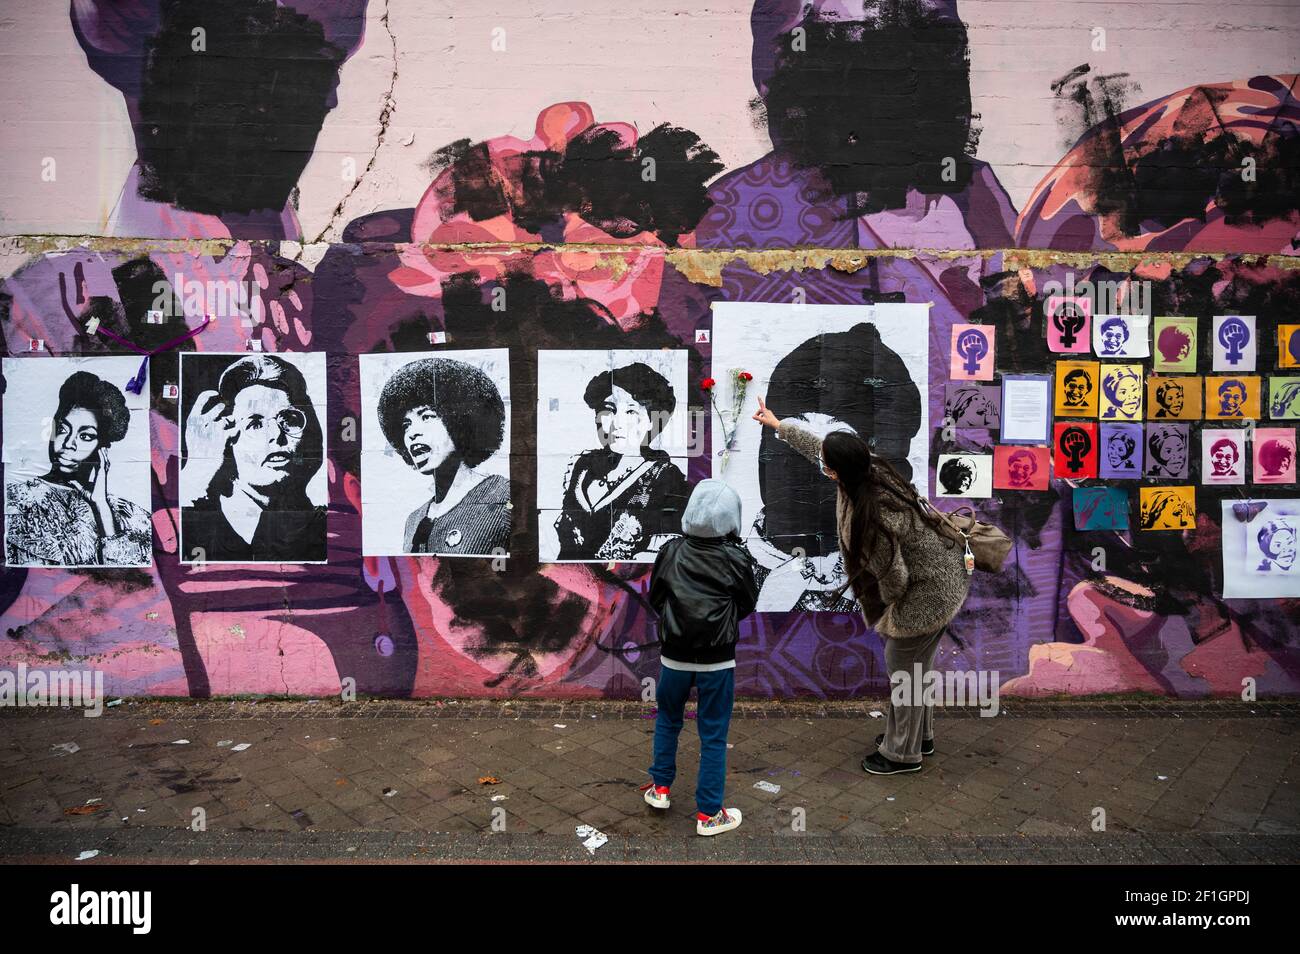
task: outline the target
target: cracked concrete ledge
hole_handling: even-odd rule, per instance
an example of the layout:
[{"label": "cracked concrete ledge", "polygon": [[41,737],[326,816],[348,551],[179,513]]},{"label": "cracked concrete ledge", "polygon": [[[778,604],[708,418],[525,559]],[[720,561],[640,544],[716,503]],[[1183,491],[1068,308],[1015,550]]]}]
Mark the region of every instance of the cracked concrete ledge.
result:
[{"label": "cracked concrete ledge", "polygon": [[1163,266],[1182,268],[1195,261],[1227,259],[1289,270],[1300,269],[1300,256],[1234,251],[1154,252],[1075,252],[1014,248],[964,249],[918,248],[865,249],[814,247],[698,249],[641,245],[566,243],[347,243],[246,240],[128,238],[91,235],[0,235],[0,254],[32,256],[80,251],[130,254],[163,253],[220,256],[239,245],[260,245],[298,261],[307,250],[341,246],[363,253],[368,250],[387,251],[397,247],[417,247],[428,253],[439,253],[512,256],[551,251],[608,257],[610,269],[616,272],[628,266],[629,256],[660,255],[692,282],[720,287],[724,266],[741,262],[758,273],[831,269],[849,274],[865,267],[871,259],[986,260],[1001,257],[1003,270],[1040,269],[1055,266],[1091,267],[1099,265],[1118,273]]}]

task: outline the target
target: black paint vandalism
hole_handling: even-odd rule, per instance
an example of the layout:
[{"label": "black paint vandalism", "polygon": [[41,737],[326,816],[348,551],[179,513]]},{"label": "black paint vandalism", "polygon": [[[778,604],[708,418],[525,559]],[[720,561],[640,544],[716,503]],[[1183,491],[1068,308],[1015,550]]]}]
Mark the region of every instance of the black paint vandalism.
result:
[{"label": "black paint vandalism", "polygon": [[914,2],[894,2],[872,23],[807,20],[796,29],[776,37],[775,70],[768,81],[764,102],[769,132],[774,145],[788,152],[799,166],[819,169],[835,194],[855,196],[857,212],[870,212],[904,205],[909,187],[930,195],[962,192],[970,182],[978,131],[972,119],[967,31],[961,22],[937,17]]},{"label": "black paint vandalism", "polygon": [[1223,127],[1218,109],[1231,92],[1222,88],[1198,87],[1191,101],[1180,108],[1175,134],[1161,138],[1141,137],[1125,144],[1120,133],[1125,101],[1133,89],[1123,74],[1088,78],[1080,73],[1078,78],[1058,85],[1058,96],[1073,105],[1077,129],[1087,131],[1076,166],[1088,169],[1083,199],[1090,213],[1116,216],[1118,227],[1126,235],[1169,228],[1183,220],[1206,221],[1208,207],[1216,207],[1224,213],[1226,223],[1234,225],[1261,225],[1300,212],[1300,129],[1275,117],[1261,143],[1242,138]]},{"label": "black paint vandalism", "polygon": [[[511,499],[515,520],[508,549],[511,555],[502,568],[487,560],[441,560],[432,584],[435,597],[451,606],[459,623],[480,630],[482,640],[468,651],[481,656],[515,655],[504,680],[526,679],[538,674],[533,654],[564,650],[581,633],[591,605],[585,597],[565,589],[539,571],[537,531],[537,393],[538,351],[558,349],[650,349],[683,347],[679,339],[668,332],[657,312],[635,331],[625,331],[595,302],[556,299],[547,284],[522,274],[509,277],[502,285],[506,307],[501,311],[492,307],[492,288],[478,284],[472,275],[460,276],[444,284],[444,310],[449,346],[457,349],[510,348]],[[622,581],[597,564],[581,568],[609,584],[622,585]],[[700,358],[691,352],[691,379],[701,377]],[[689,413],[686,401],[680,401],[677,413]],[[699,407],[694,395],[685,398]]]},{"label": "black paint vandalism", "polygon": [[[60,279],[64,311],[80,330],[74,340],[74,348],[81,354],[126,354],[124,346],[103,335],[85,333],[84,328],[91,318],[99,318],[100,325],[149,352],[189,331],[181,302],[162,268],[146,255],[127,261],[111,270],[117,297],[95,296],[80,301],[82,278],[74,273],[71,283],[61,271]],[[150,357],[147,383],[150,393],[150,409],[172,421],[176,420],[176,401],[163,398],[163,385],[179,381],[179,352],[196,350],[196,342],[188,340],[173,348]],[[151,324],[148,319],[151,311],[161,312],[161,322]],[[86,309],[82,318],[74,317],[78,308]]]},{"label": "black paint vandalism", "polygon": [[[271,0],[166,0],[159,32],[148,47],[136,128],[137,148],[142,169],[141,196],[208,215],[282,209],[310,158],[325,117],[332,105],[344,52],[328,42],[321,24]],[[203,30],[200,50],[195,31]]]},{"label": "black paint vandalism", "polygon": [[[770,379],[766,401],[781,418],[818,413],[834,418],[872,443],[875,452],[889,460],[906,478],[911,479],[910,445],[921,424],[921,396],[902,358],[882,341],[877,327],[863,323],[845,332],[821,334],[805,341],[778,362]],[[764,503],[766,537],[788,553],[797,545],[810,555],[825,555],[838,549],[835,511],[836,485],[766,428],[759,447],[758,473],[760,494]]]},{"label": "black paint vandalism", "polygon": [[439,188],[438,198],[445,218],[461,212],[478,221],[509,214],[517,225],[550,241],[563,241],[563,212],[576,211],[584,220],[619,239],[650,231],[667,244],[675,244],[682,233],[692,230],[710,206],[704,184],[724,168],[716,155],[691,131],[663,124],[640,136],[635,146],[630,148],[614,129],[597,125],[575,136],[562,152],[543,150],[526,152],[510,159],[520,190],[508,189],[491,162],[487,146],[458,140],[434,154],[428,165],[432,169],[452,168],[453,174]]}]

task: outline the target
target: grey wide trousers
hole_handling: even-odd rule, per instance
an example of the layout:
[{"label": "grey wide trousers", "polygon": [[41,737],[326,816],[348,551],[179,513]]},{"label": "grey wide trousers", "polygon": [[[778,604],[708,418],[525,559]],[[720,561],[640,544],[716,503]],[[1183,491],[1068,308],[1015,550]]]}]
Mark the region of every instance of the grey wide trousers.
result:
[{"label": "grey wide trousers", "polygon": [[[921,740],[933,738],[934,705],[914,705],[911,700],[911,693],[907,693],[907,704],[895,705],[891,695],[882,742],[878,752],[890,761],[914,764],[921,762]],[[947,629],[946,625],[934,634],[906,639],[885,638],[885,665],[891,679],[891,688],[897,673],[905,673],[908,680],[915,682],[915,665],[919,662],[923,674],[930,671],[939,644]]]}]

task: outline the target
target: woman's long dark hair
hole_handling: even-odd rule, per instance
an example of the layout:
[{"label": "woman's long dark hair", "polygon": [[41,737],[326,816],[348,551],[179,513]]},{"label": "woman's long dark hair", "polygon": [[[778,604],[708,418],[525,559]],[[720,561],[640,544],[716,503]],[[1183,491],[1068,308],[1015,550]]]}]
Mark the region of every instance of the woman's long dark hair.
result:
[{"label": "woman's long dark hair", "polygon": [[927,512],[914,488],[886,459],[872,454],[866,441],[852,432],[836,431],[827,435],[822,441],[822,457],[825,467],[835,472],[850,509],[849,540],[841,541],[847,581],[837,592],[842,596],[860,577],[871,575],[867,568],[868,555],[876,551],[882,539],[889,543],[891,563],[899,545],[897,535],[880,520],[881,509],[910,514],[914,527],[917,516],[933,527],[935,519]]}]

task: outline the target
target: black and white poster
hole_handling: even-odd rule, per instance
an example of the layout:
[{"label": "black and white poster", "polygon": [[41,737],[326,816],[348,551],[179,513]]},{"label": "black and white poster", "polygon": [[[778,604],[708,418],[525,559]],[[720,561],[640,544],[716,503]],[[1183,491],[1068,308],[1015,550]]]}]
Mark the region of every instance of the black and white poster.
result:
[{"label": "black and white poster", "polygon": [[687,396],[688,354],[685,350],[542,350],[538,354],[538,557],[544,562],[653,562],[660,545],[681,533],[680,520],[690,492],[687,480]]},{"label": "black and white poster", "polygon": [[148,392],[133,395],[124,385],[136,375],[141,359],[133,356],[4,358],[3,458],[5,481],[5,563],[15,567],[146,567],[152,564],[152,538]]},{"label": "black and white poster", "polygon": [[360,355],[360,380],[363,415],[361,477],[363,513],[363,554],[370,556],[410,554],[479,557],[507,556],[512,523],[509,470],[510,428],[509,349]]},{"label": "black and white poster", "polygon": [[[779,419],[796,418],[820,437],[837,430],[850,430],[875,443],[873,447],[925,495],[928,485],[929,308],[918,304],[846,305],[716,303],[713,307],[713,375],[724,389],[730,385],[730,368],[744,369],[754,375],[747,394],[764,395],[769,408]],[[738,421],[733,450],[723,466],[719,423],[714,422],[713,476],[723,478],[739,492],[748,529],[746,543],[755,558],[761,585],[758,611],[796,610],[847,612],[856,606],[850,592],[835,596],[846,580],[838,547],[835,511],[836,485],[816,467],[751,418],[756,403],[749,397]],[[718,394],[719,405],[730,407],[730,394]]]},{"label": "black and white poster", "polygon": [[327,473],[325,466],[325,423],[326,361],[324,353],[250,353],[234,354],[182,353],[180,365],[181,472],[180,483],[182,563],[325,562],[326,556]]},{"label": "black and white poster", "polygon": [[993,455],[961,454],[942,454],[938,457],[936,475],[937,497],[948,498],[984,499],[992,496]]},{"label": "black and white poster", "polygon": [[1223,596],[1227,598],[1300,598],[1300,566],[1297,562],[1300,527],[1300,499],[1273,498],[1264,500],[1223,500],[1222,506]]}]

